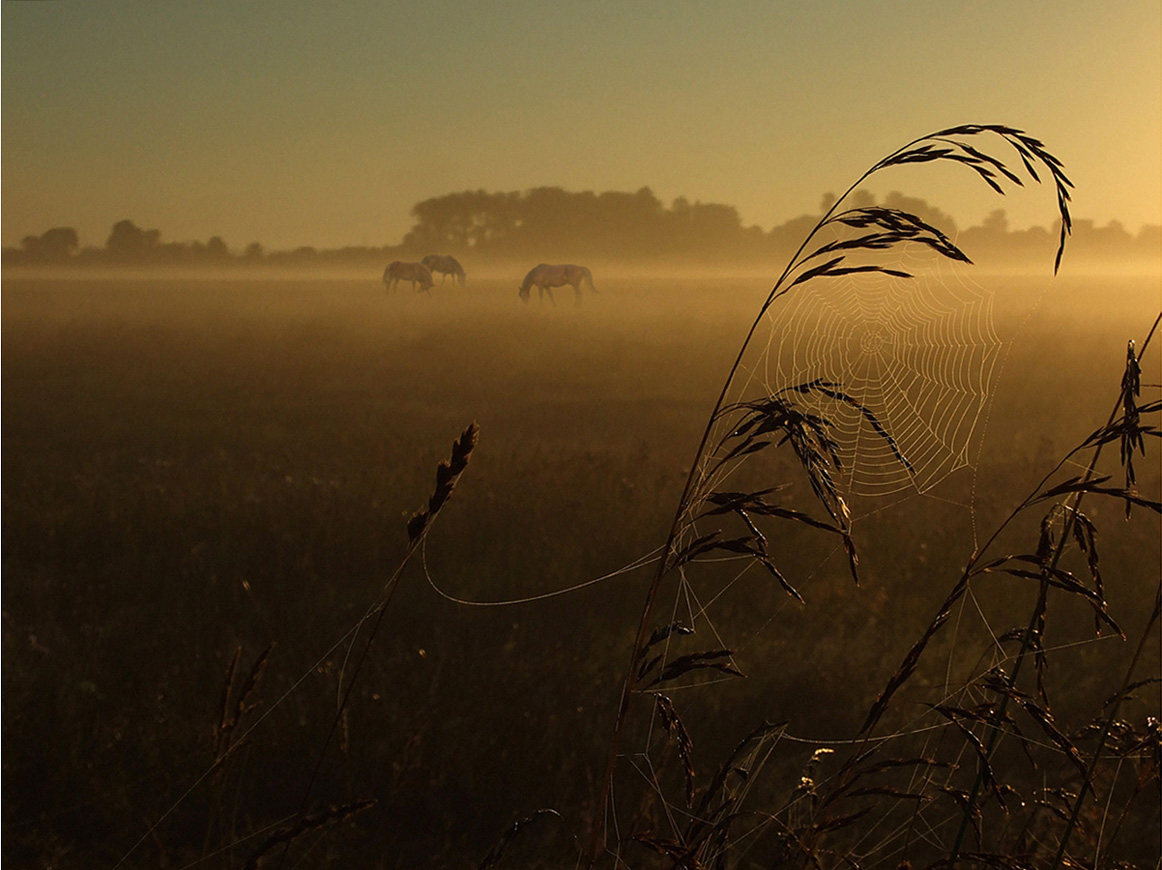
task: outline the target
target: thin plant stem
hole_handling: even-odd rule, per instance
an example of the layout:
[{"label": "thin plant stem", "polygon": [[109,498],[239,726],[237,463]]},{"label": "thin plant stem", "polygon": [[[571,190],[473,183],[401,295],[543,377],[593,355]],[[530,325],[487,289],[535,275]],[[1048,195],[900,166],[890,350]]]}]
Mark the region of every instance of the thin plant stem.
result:
[{"label": "thin plant stem", "polygon": [[[383,599],[376,606],[377,616],[343,693],[327,734],[319,751],[318,758],[305,788],[300,806],[292,818],[291,825],[297,824],[305,815],[311,793],[323,765],[327,751],[333,739],[353,690],[357,678],[381,625],[402,574],[408,563],[418,548],[421,538],[417,538],[409,543],[407,551],[385,586]],[[279,864],[280,870],[287,862],[292,840],[288,839],[284,845]]]}]

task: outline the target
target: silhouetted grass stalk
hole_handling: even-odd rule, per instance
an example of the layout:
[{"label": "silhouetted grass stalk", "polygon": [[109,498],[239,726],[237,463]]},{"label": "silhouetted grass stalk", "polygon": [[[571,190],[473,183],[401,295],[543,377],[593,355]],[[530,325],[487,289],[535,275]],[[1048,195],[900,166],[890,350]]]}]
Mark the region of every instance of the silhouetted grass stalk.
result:
[{"label": "silhouetted grass stalk", "polygon": [[[1079,813],[1087,791],[1091,786],[1098,761],[1109,737],[1111,727],[1116,720],[1118,711],[1132,681],[1133,675],[1144,649],[1152,628],[1157,622],[1162,611],[1162,574],[1160,576],[1153,609],[1122,683],[1105,719],[1097,747],[1093,752],[1087,772],[1072,808],[1069,821],[1062,836],[1050,870],[1054,870],[1061,865],[1070,837],[1077,823]],[[1139,362],[1162,320],[1161,313],[1154,323],[1138,354]],[[1113,417],[1118,413],[1115,409]]]},{"label": "silhouetted grass stalk", "polygon": [[[311,792],[321,770],[328,749],[342,720],[356,682],[406,567],[423,542],[435,519],[450,497],[460,476],[465,469],[478,438],[478,425],[474,422],[465,429],[454,443],[449,460],[440,462],[437,468],[436,485],[427,507],[416,511],[407,524],[408,544],[403,557],[385,584],[380,602],[364,617],[363,622],[375,615],[375,620],[340,698],[328,732],[319,751],[318,758],[307,783],[299,809],[288,828],[289,835],[270,843],[269,849],[281,842],[284,846],[279,864],[280,869],[286,864],[293,838],[312,825],[304,826],[307,819],[306,812]],[[326,821],[330,824],[331,819],[328,815]]]},{"label": "silhouetted grass stalk", "polygon": [[[1065,525],[1054,547],[1048,570],[1043,570],[1038,597],[1008,679],[1009,690],[1015,689],[1023,664],[1033,647],[1037,628],[1044,618],[1050,586],[1048,576],[1058,565],[1066,547],[1071,539],[1087,486],[1094,480],[1098,463],[1107,441],[1101,441],[1093,447],[1092,455],[1069,510],[1065,511]],[[954,870],[984,781],[984,771],[996,748],[1003,730],[1001,726],[1010,701],[1010,694],[1003,693],[992,722],[984,757],[980,764],[948,863],[949,870]],[[1116,712],[1116,707],[1107,718],[1098,747],[1091,760],[1088,773],[1081,785],[1072,815],[1063,833],[1053,868],[1059,865],[1087,790],[1091,788],[1092,776]],[[1001,525],[988,543],[971,558],[964,572],[966,581],[976,573],[976,567],[991,543],[1012,520],[1037,501],[1046,479]],[[1115,424],[1124,405],[1124,398],[1120,395],[1103,429],[1109,429]],[[1146,350],[1160,322],[1156,319],[1138,354],[1138,361]],[[1141,643],[1121,689],[1128,685],[1142,648]],[[1158,616],[1156,609],[1149,624]]]},{"label": "silhouetted grass stalk", "polygon": [[[672,521],[662,556],[648,588],[621,688],[589,851],[591,861],[596,861],[606,844],[606,816],[631,696],[639,686],[636,674],[643,656],[661,585],[670,572],[682,564],[681,538],[689,528],[696,508],[708,495],[704,488],[712,476],[703,470],[713,432],[729,407],[725,404],[744,358],[765,315],[775,301],[806,281],[861,272],[879,272],[910,279],[907,273],[875,265],[843,265],[849,252],[883,250],[910,242],[924,244],[946,258],[972,263],[943,233],[913,215],[889,209],[854,209],[839,213],[840,206],[870,176],[888,167],[948,160],[969,167],[997,193],[1004,195],[998,176],[1020,186],[1021,179],[996,158],[958,139],[987,134],[998,136],[1016,150],[1029,177],[1040,182],[1034,163],[1043,166],[1054,182],[1061,222],[1060,235],[1054,266],[1057,272],[1071,224],[1068,207],[1070,182],[1057,159],[1047,152],[1041,142],[1014,128],[998,125],[968,125],[949,128],[912,140],[866,170],[823,215],[797,249],[773,287],[746,334],[706,424]],[[854,574],[856,558],[847,527],[847,508],[841,496],[829,488],[830,499],[819,490],[817,474],[808,469],[817,495],[835,521],[834,531],[842,533]],[[836,224],[873,231],[863,237],[823,245],[805,257],[804,253],[825,226]],[[751,551],[780,579],[765,554]],[[824,483],[828,483],[826,456],[819,456]],[[816,258],[829,257],[819,265],[803,268]],[[786,386],[804,392],[812,385]],[[842,385],[825,384],[838,391]],[[869,411],[859,407],[874,422]]]}]

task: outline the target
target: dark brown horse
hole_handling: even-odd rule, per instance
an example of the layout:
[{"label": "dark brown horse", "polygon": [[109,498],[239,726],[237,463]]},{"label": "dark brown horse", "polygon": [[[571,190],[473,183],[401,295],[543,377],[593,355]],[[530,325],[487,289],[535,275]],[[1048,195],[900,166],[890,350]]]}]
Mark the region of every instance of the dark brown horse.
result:
[{"label": "dark brown horse", "polygon": [[449,274],[452,276],[454,286],[458,283],[463,287],[466,282],[466,274],[460,263],[450,255],[441,255],[431,254],[424,257],[421,262],[433,273],[441,273],[441,287]]},{"label": "dark brown horse", "polygon": [[536,285],[542,302],[546,292],[552,304],[556,305],[551,288],[570,285],[574,288],[577,306],[581,305],[581,284],[587,283],[591,291],[596,292],[591,273],[587,267],[570,264],[550,265],[542,263],[531,270],[525,277],[519,289],[519,296],[525,303],[529,301],[531,288]]},{"label": "dark brown horse", "polygon": [[394,261],[386,267],[382,279],[388,292],[394,291],[401,280],[409,280],[416,292],[429,290],[434,284],[431,272],[423,263]]}]

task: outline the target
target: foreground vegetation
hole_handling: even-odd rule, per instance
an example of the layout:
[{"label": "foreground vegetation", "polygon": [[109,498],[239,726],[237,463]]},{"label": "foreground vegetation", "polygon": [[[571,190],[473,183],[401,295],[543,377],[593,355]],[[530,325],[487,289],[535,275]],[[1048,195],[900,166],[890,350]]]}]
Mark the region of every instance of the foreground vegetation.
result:
[{"label": "foreground vegetation", "polygon": [[[428,497],[430,474],[469,416],[480,421],[481,443],[431,537],[426,564],[442,588],[462,598],[507,599],[568,587],[633,562],[664,534],[694,444],[745,315],[765,289],[759,282],[610,281],[582,310],[521,307],[507,283],[436,295],[386,299],[374,278],[364,283],[8,282],[4,324],[4,851],[15,862],[59,866],[114,865],[213,763],[226,670],[241,645],[236,694],[259,653],[275,642],[240,729],[267,715],[226,766],[188,795],[127,861],[127,866],[181,866],[225,848],[208,866],[236,866],[293,812],[333,713],[342,639],[367,609],[406,545],[405,520]],[[405,575],[351,703],[344,750],[333,755],[311,809],[374,797],[378,803],[342,826],[307,835],[314,866],[468,865],[483,858],[509,823],[545,806],[559,809],[567,821],[544,818],[511,844],[507,861],[528,853],[571,855],[571,838],[591,817],[620,672],[643,577],[625,575],[561,598],[508,608],[464,608],[438,597],[417,569]],[[736,657],[749,678],[702,694],[699,712],[685,706],[701,777],[754,725],[787,719],[794,778],[820,742],[846,735],[934,611],[969,549],[972,515],[960,505],[918,498],[857,520],[862,587],[806,545],[782,565],[809,602],[798,608],[773,584],[754,582],[720,602],[719,629],[747,641]],[[1053,286],[1053,307],[1022,333],[1002,376],[976,492],[978,526],[994,523],[1059,455],[1096,428],[1122,373],[1125,337],[1140,334],[1154,284],[1118,278],[1103,284],[1121,304],[1084,319],[1070,312],[1093,288],[1065,277]],[[1122,524],[1119,507],[1098,507],[1107,597],[1128,638],[1143,630],[1157,580],[1158,528],[1142,510]],[[1130,651],[1108,631],[1095,643],[1087,615],[1071,617],[1081,645],[1056,652],[1049,678],[1105,698]],[[1138,725],[1157,712],[1156,695],[1141,694],[1122,715]],[[1157,487],[1157,465],[1139,467],[1141,490]],[[995,285],[1010,297],[1028,285],[1008,278]],[[998,612],[1022,592],[995,590]],[[1158,673],[1153,651],[1139,670]]]},{"label": "foreground vegetation", "polygon": [[[1159,856],[1159,560],[1157,464],[1140,461],[1158,411],[1156,367],[1138,359],[1153,315],[1155,279],[1120,279],[1119,304],[1092,312],[1093,286],[1068,283],[1030,320],[1045,286],[1030,278],[995,279],[997,324],[968,333],[974,342],[999,342],[1000,388],[969,431],[985,448],[929,491],[868,500],[837,488],[846,449],[821,408],[842,406],[915,475],[920,456],[853,385],[776,377],[778,342],[738,352],[738,325],[800,283],[860,275],[905,280],[900,260],[843,260],[905,241],[957,261],[964,254],[929,224],[901,212],[868,207],[836,213],[839,223],[871,234],[817,240],[771,291],[745,282],[601,282],[602,294],[578,311],[519,305],[507,283],[387,299],[371,283],[29,282],[7,287],[4,338],[5,857],[46,866],[371,866],[613,863],[687,866],[1154,866]],[[1065,241],[1067,184],[1034,144],[1024,158],[1044,160],[1056,182]],[[958,389],[968,370],[948,361],[926,374]],[[998,164],[967,148],[965,163],[988,177]],[[958,451],[959,424],[937,439]],[[738,358],[723,391],[716,375]]]}]

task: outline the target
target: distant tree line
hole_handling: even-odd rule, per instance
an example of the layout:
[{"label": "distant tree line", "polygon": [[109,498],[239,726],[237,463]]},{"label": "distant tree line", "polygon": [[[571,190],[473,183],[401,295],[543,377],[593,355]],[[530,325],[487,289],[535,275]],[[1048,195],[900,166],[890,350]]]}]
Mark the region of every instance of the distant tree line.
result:
[{"label": "distant tree line", "polygon": [[[425,200],[412,207],[413,225],[400,244],[326,249],[303,247],[285,251],[267,251],[258,241],[234,250],[218,235],[205,242],[163,242],[159,229],[143,229],[128,219],[115,223],[103,247],[81,247],[76,229],[59,226],[23,239],[20,247],[3,249],[4,265],[273,265],[372,264],[391,259],[416,259],[428,253],[447,253],[477,261],[528,259],[539,261],[596,259],[676,264],[783,260],[794,251],[835,197],[826,193],[816,214],[803,215],[764,231],[760,226],[744,226],[736,207],[677,198],[668,207],[646,186],[635,192],[571,192],[558,187],[540,187],[521,192],[463,191]],[[868,191],[857,190],[850,199],[853,207],[877,205],[909,211],[952,236],[972,257],[974,250],[1016,260],[1052,246],[1057,228],[1010,229],[1005,210],[994,211],[979,225],[959,230],[952,218],[922,200],[893,191],[879,201]],[[1134,259],[1162,257],[1162,227],[1149,224],[1133,235],[1116,221],[1100,228],[1091,221],[1077,220],[1070,254]]]},{"label": "distant tree line", "polygon": [[[735,206],[697,202],[679,196],[667,208],[647,186],[635,192],[571,192],[555,187],[539,187],[524,192],[492,193],[481,190],[450,194],[417,203],[411,213],[416,222],[403,241],[407,249],[442,250],[506,258],[541,251],[550,259],[569,255],[621,259],[684,257],[751,257],[793,250],[816,222],[818,214],[793,219],[767,232],[757,226],[744,226]],[[947,226],[952,220],[919,200],[910,200],[895,192],[889,196],[889,206],[916,210]],[[824,196],[820,214],[834,202],[834,196]],[[870,204],[872,198],[861,191],[861,198]]]},{"label": "distant tree line", "polygon": [[71,264],[85,266],[213,266],[257,264],[301,264],[319,261],[343,261],[362,258],[378,260],[397,251],[399,246],[343,248],[331,251],[322,251],[306,246],[287,251],[267,251],[261,243],[253,242],[239,250],[232,250],[221,236],[214,236],[205,242],[163,242],[159,229],[143,229],[127,218],[114,224],[103,247],[81,247],[76,230],[70,227],[51,228],[39,236],[31,235],[23,237],[20,248],[4,247],[3,265],[54,265]]}]

